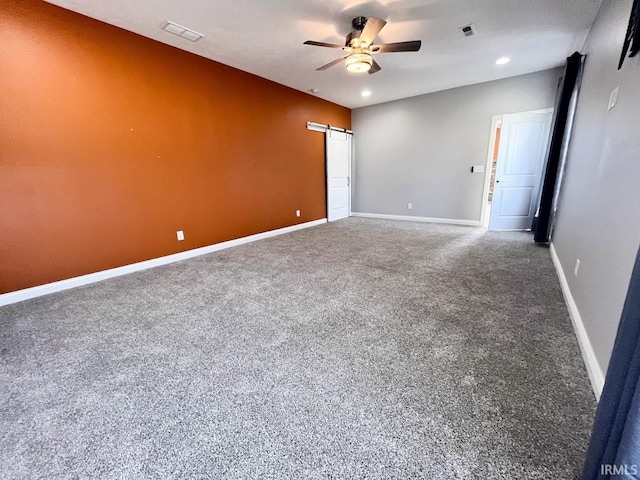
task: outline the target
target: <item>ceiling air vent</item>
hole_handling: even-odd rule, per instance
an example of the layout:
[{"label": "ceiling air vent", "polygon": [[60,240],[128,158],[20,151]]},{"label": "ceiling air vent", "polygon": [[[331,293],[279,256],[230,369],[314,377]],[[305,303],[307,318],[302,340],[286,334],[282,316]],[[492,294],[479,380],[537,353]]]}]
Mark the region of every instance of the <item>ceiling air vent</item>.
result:
[{"label": "ceiling air vent", "polygon": [[465,37],[469,37],[474,35],[477,34],[477,31],[474,24],[470,24],[459,27],[459,29],[463,34]]},{"label": "ceiling air vent", "polygon": [[203,35],[191,30],[169,21],[168,21],[163,25],[162,29],[168,32],[184,38],[194,42],[198,41],[199,39],[203,38]]}]

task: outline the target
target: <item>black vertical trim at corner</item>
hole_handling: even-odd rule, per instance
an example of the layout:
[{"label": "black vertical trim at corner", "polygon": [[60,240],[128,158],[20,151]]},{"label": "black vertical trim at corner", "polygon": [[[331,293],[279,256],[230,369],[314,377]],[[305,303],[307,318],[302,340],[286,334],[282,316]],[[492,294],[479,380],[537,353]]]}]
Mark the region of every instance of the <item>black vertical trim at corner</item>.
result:
[{"label": "black vertical trim at corner", "polygon": [[629,21],[618,66],[618,70],[621,69],[626,57],[627,53],[629,53],[629,57],[634,57],[640,50],[640,0],[634,0],[633,3]]},{"label": "black vertical trim at corner", "polygon": [[556,112],[549,152],[540,203],[539,217],[536,227],[534,239],[536,243],[545,243],[549,242],[550,221],[555,189],[558,173],[558,168],[561,160],[562,146],[565,135],[571,100],[581,68],[583,55],[577,52],[568,57],[562,84],[560,97]]}]

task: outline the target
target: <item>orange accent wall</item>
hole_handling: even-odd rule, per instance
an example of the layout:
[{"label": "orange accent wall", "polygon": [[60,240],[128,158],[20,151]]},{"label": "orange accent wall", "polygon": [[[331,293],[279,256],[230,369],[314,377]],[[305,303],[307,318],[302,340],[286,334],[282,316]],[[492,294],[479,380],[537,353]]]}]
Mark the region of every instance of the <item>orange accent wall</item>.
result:
[{"label": "orange accent wall", "polygon": [[[11,291],[119,266],[326,217],[324,135],[306,130],[307,120],[351,128],[351,110],[40,1],[14,0],[0,3],[3,38],[0,50],[0,294]],[[185,230],[185,241],[177,242],[176,230]],[[301,209],[301,218],[296,218],[295,209]]]}]

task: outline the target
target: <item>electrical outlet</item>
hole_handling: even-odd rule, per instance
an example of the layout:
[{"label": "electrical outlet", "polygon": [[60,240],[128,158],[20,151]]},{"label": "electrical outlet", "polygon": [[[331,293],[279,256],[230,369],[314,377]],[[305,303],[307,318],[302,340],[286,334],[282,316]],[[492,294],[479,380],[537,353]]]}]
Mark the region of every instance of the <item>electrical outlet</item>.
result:
[{"label": "electrical outlet", "polygon": [[412,203],[408,203],[407,206],[408,210],[412,210]]},{"label": "electrical outlet", "polygon": [[300,217],[301,213],[301,212],[300,210],[296,210],[296,217]]},{"label": "electrical outlet", "polygon": [[575,264],[574,271],[574,276],[578,277],[578,273],[580,265],[580,261],[581,260],[577,259]]},{"label": "electrical outlet", "polygon": [[185,237],[184,236],[184,232],[182,231],[178,231],[176,232],[177,236],[177,240],[179,241],[183,241]]}]

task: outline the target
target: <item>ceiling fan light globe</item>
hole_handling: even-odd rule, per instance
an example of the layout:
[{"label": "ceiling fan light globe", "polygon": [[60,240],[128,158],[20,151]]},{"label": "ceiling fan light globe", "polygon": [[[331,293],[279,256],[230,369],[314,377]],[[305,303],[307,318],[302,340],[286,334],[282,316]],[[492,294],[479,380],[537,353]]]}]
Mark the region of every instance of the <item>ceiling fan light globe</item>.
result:
[{"label": "ceiling fan light globe", "polygon": [[364,73],[368,72],[371,68],[373,63],[373,59],[371,55],[366,53],[358,53],[350,55],[345,62],[347,71],[351,73]]}]

